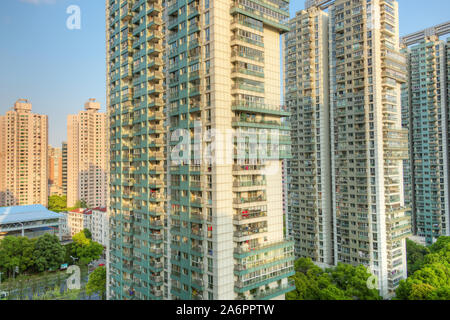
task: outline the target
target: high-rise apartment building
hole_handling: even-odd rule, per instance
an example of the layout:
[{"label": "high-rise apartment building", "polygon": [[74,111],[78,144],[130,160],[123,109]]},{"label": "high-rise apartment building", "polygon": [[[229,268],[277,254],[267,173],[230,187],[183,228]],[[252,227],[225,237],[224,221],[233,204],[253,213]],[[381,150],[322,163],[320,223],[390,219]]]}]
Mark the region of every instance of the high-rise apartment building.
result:
[{"label": "high-rise apartment building", "polygon": [[163,1],[106,1],[107,37],[107,80],[110,153],[110,254],[108,265],[108,298],[113,300],[130,299],[161,299],[167,292],[163,293],[163,285],[165,260],[164,255],[164,233],[166,205],[165,186],[165,140],[163,86]]},{"label": "high-rise apartment building", "polygon": [[106,142],[106,114],[98,112],[100,109],[100,104],[91,99],[85,104],[85,110],[80,112],[76,115],[68,115],[67,132],[68,136],[67,149],[67,203],[68,207],[72,207],[76,205],[77,201],[84,201],[90,207],[106,207],[108,187],[107,186],[108,150]]},{"label": "high-rise apartment building", "polygon": [[49,176],[48,186],[49,190],[49,196],[54,195],[59,195],[59,196],[63,195],[62,182],[63,177],[62,176],[63,172],[62,161],[63,163],[62,152],[62,148],[54,148],[50,145],[48,148],[48,162],[49,170],[48,168]]},{"label": "high-rise apartment building", "polygon": [[48,141],[48,117],[45,115],[39,115],[31,112],[32,108],[32,104],[27,100],[21,99],[15,103],[13,110],[8,111],[5,116],[0,116],[0,206],[10,206],[40,204],[46,206],[48,201],[48,159],[47,155]]},{"label": "high-rise apartment building", "polygon": [[289,160],[288,234],[295,239],[295,255],[301,257],[308,257],[320,265],[332,265],[334,261],[333,242],[334,231],[333,226],[331,186],[331,167],[329,84],[328,39],[328,14],[315,5],[297,13],[290,23],[291,30],[285,38],[285,101],[291,113],[292,141],[292,160]]},{"label": "high-rise apartment building", "polygon": [[[401,84],[406,82],[406,59],[399,53],[398,4],[394,0],[353,0],[319,1],[306,1],[307,10],[301,12],[292,20],[291,33],[286,39],[286,98],[293,113],[291,121],[294,159],[301,158],[305,161],[291,161],[290,170],[291,199],[288,220],[292,223],[289,231],[296,239],[296,248],[301,256],[310,257],[319,264],[341,262],[356,265],[365,264],[378,279],[378,286],[381,294],[386,297],[392,296],[400,280],[406,278],[406,262],[405,239],[410,233],[410,220],[408,210],[404,203],[403,180],[403,160],[408,158],[407,131],[401,128]],[[328,116],[330,120],[329,137],[331,152],[327,149],[328,141],[326,135]],[[327,202],[329,195],[326,183],[331,185],[331,207]],[[320,12],[327,9],[327,14]]]},{"label": "high-rise apartment building", "polygon": [[405,162],[405,173],[404,177],[405,191],[405,197],[409,202],[412,209],[414,234],[423,242],[429,245],[442,235],[450,235],[449,170],[449,110],[448,89],[450,85],[447,54],[450,46],[450,41],[440,40],[440,36],[450,33],[450,22],[449,22],[403,37],[404,52],[408,57],[408,81],[402,86],[403,127],[409,130],[410,157]]},{"label": "high-rise apartment building", "polygon": [[[281,160],[289,157],[289,127],[283,119],[290,114],[280,106],[280,34],[287,31],[288,1],[207,0],[187,1],[113,1],[107,1],[108,65],[108,109],[111,128],[111,249],[108,274],[109,298],[115,299],[280,299],[295,286],[286,279],[293,274],[293,242],[285,241],[283,233],[282,179]],[[276,151],[265,147],[267,143],[277,145]],[[268,139],[266,130],[271,130]]]}]

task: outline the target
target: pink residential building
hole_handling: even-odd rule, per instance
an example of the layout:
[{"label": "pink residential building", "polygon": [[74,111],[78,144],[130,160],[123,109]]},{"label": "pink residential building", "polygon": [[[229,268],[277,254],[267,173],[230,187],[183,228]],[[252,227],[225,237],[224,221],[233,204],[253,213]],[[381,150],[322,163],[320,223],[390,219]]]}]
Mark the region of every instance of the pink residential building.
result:
[{"label": "pink residential building", "polygon": [[6,112],[6,115],[0,116],[0,206],[18,206],[38,204],[47,206],[48,198],[48,116],[31,113],[32,105],[28,100],[20,99],[15,104],[13,109]]}]

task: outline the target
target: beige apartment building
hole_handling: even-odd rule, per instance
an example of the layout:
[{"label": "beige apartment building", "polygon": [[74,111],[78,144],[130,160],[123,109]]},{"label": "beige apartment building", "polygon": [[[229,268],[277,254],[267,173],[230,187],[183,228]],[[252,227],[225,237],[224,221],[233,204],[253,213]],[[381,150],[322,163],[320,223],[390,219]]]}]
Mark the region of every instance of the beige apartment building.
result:
[{"label": "beige apartment building", "polygon": [[20,99],[15,104],[12,110],[7,111],[6,115],[0,116],[0,206],[10,206],[40,204],[47,207],[48,195],[48,160],[47,156],[48,140],[48,117],[45,115],[40,115],[32,113],[32,105],[28,100]]},{"label": "beige apartment building", "polygon": [[62,161],[63,163],[62,154],[62,148],[55,148],[49,145],[48,150],[48,166],[49,178],[48,180],[49,196],[53,195],[57,195],[62,196],[63,194],[62,181]]},{"label": "beige apartment building", "polygon": [[85,105],[85,110],[80,112],[76,115],[69,115],[67,127],[68,138],[67,147],[67,203],[68,207],[73,207],[78,200],[83,201],[90,207],[105,207],[107,196],[107,161],[106,130],[106,115],[99,112],[101,105],[91,98]]}]

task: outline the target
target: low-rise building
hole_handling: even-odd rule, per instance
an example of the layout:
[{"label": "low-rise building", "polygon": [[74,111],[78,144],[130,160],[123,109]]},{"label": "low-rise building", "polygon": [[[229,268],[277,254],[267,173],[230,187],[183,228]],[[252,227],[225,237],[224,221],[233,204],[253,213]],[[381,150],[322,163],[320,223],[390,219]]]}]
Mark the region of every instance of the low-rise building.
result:
[{"label": "low-rise building", "polygon": [[106,208],[99,207],[92,209],[84,209],[82,208],[73,210],[69,212],[65,213],[61,229],[64,236],[69,236],[71,237],[87,228],[92,234],[92,240],[101,244],[106,247],[107,242],[108,238],[108,223],[107,212]]},{"label": "low-rise building", "polygon": [[106,208],[98,208],[92,209],[91,220],[91,228],[90,230],[92,234],[92,240],[101,244],[106,248],[108,241],[108,217]]},{"label": "low-rise building", "polygon": [[24,206],[5,207],[0,208],[0,239],[6,236],[24,236],[30,238],[36,238],[47,233],[57,235],[61,240],[61,235],[62,237],[60,225],[64,215],[50,211],[42,205],[28,205]]}]

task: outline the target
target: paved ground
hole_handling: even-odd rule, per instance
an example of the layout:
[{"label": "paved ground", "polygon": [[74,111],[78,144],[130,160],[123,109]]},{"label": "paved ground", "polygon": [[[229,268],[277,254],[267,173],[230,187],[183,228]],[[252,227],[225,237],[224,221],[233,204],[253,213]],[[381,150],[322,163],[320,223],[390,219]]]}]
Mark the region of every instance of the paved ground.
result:
[{"label": "paved ground", "polygon": [[[21,282],[19,281],[11,283],[7,285],[3,284],[0,289],[0,292],[9,292],[9,299],[16,300],[28,300],[32,299],[35,294],[41,296],[47,292],[52,291],[55,286],[59,286],[62,294],[66,289],[67,285],[66,280],[69,275],[64,274],[60,274],[59,277],[56,275],[38,278],[31,281],[25,281]],[[85,294],[84,289],[82,290],[78,298],[80,300],[99,300],[99,295],[88,296]],[[88,281],[88,273],[84,272],[81,277],[81,284],[82,288],[84,288]]]}]

